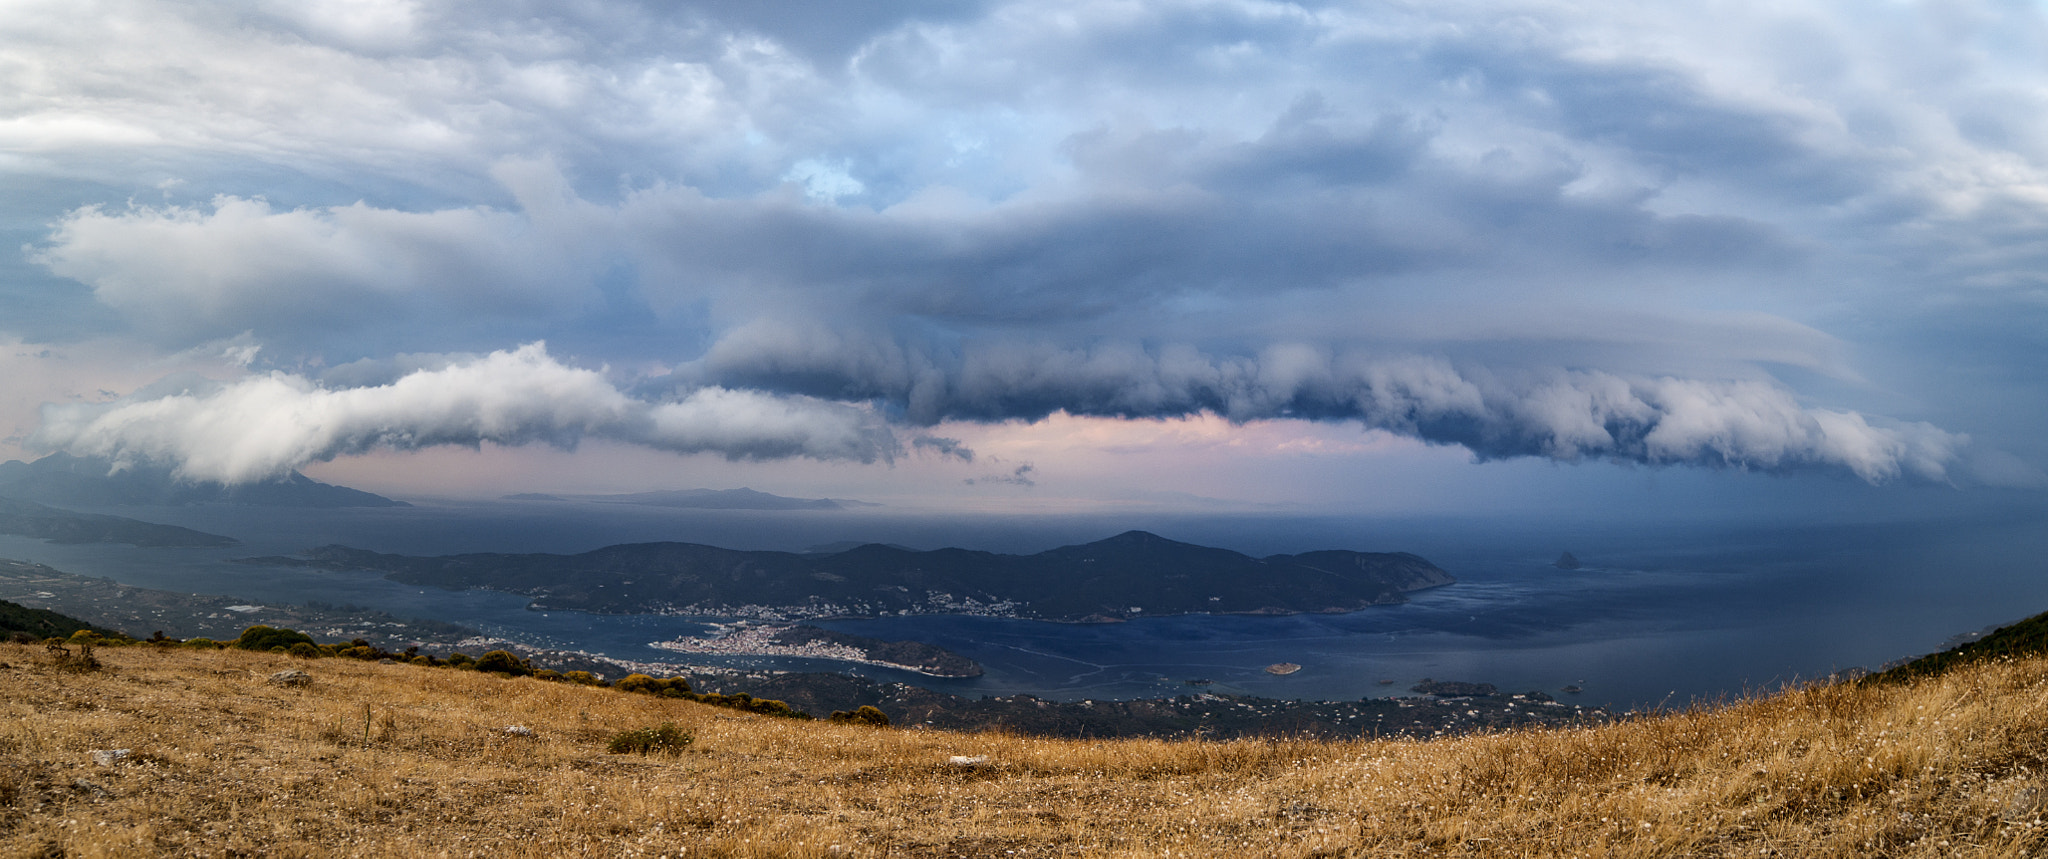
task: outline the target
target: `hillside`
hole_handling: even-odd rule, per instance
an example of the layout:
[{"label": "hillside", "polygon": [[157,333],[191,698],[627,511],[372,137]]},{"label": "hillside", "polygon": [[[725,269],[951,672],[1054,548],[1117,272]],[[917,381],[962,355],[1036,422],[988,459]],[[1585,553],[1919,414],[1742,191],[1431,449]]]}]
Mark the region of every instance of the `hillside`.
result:
[{"label": "hillside", "polygon": [[0,599],[0,639],[18,636],[27,636],[37,640],[53,637],[68,637],[79,630],[87,629],[103,635],[119,634],[115,630],[93,625],[83,620],[56,612],[26,606]]},{"label": "hillside", "polygon": [[232,538],[184,528],[107,515],[82,513],[55,508],[31,502],[0,497],[0,533],[40,538],[57,543],[122,543],[146,547],[221,547],[235,545],[238,541]]},{"label": "hillside", "polygon": [[395,581],[454,589],[485,588],[531,595],[539,607],[620,613],[671,611],[717,614],[748,606],[776,607],[796,616],[868,616],[903,613],[969,613],[1077,621],[1202,612],[1269,613],[1343,611],[1402,601],[1405,593],[1453,583],[1450,575],[1414,554],[1324,551],[1254,558],[1229,550],[1174,541],[1134,530],[1105,540],[1020,556],[952,548],[921,552],[872,543],[829,555],[744,551],[687,543],[620,544],[577,555],[484,553],[434,557],[388,555],[333,545],[309,551],[304,558],[253,558],[250,562],[380,571]]},{"label": "hillside", "polygon": [[319,482],[296,471],[271,480],[234,485],[179,480],[168,467],[141,464],[118,467],[110,460],[57,453],[29,462],[11,460],[0,464],[0,496],[59,505],[94,507],[119,506],[176,506],[199,504],[327,508],[352,507],[402,507],[411,505],[361,490]]},{"label": "hillside", "polygon": [[[1980,663],[1904,683],[1826,687],[1604,726],[1505,733],[1432,741],[1068,741],[794,721],[599,688],[399,664],[142,646],[101,649],[102,671],[71,674],[54,668],[40,646],[0,646],[0,856],[1160,856],[1983,856],[2021,856],[2047,849],[2048,663],[2036,657]],[[693,740],[681,754],[609,754],[615,737],[669,723]],[[290,668],[312,674],[305,687],[275,685],[264,678]]]}]

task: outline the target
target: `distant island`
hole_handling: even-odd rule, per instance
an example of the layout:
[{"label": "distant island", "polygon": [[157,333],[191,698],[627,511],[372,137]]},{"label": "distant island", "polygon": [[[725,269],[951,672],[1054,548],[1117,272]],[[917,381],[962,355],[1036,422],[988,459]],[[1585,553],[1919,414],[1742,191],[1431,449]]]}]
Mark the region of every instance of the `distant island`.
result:
[{"label": "distant island", "polygon": [[366,507],[404,507],[410,504],[367,492],[314,480],[297,471],[266,481],[230,485],[219,482],[181,480],[166,466],[142,464],[122,465],[107,459],[56,453],[28,463],[14,459],[0,464],[0,496],[55,505],[96,507],[119,506],[181,506],[197,504],[321,508]]},{"label": "distant island", "polygon": [[621,494],[597,495],[560,495],[541,493],[519,493],[502,496],[502,500],[567,502],[574,501],[695,509],[754,510],[839,510],[851,507],[867,507],[882,506],[873,503],[844,499],[808,499],[780,496],[744,488],[724,490],[704,489],[667,490]]},{"label": "distant island", "polygon": [[453,589],[489,589],[531,596],[534,608],[617,613],[664,613],[748,617],[765,620],[919,614],[987,615],[1075,622],[1115,622],[1137,617],[1199,613],[1274,614],[1343,612],[1405,601],[1407,593],[1454,583],[1441,568],[1414,554],[1330,550],[1255,558],[1234,551],[1179,542],[1133,530],[1101,541],[1024,556],[950,548],[922,552],[873,543],[830,554],[746,551],[675,542],[616,545],[576,555],[483,553],[429,557],[384,554],[336,545],[309,550],[300,557],[244,558],[245,563],[380,572],[393,581]]}]

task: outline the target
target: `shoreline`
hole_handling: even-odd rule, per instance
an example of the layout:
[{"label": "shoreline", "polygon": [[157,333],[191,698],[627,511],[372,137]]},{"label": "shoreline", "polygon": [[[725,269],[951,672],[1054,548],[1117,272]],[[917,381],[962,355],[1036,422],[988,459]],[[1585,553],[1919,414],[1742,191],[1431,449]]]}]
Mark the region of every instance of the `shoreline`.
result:
[{"label": "shoreline", "polygon": [[928,668],[874,658],[868,651],[854,645],[819,642],[789,644],[777,640],[780,636],[799,627],[792,625],[712,624],[717,631],[711,636],[681,638],[647,643],[649,647],[676,653],[758,657],[819,659],[906,671],[935,679],[970,679],[978,674],[941,673]]}]

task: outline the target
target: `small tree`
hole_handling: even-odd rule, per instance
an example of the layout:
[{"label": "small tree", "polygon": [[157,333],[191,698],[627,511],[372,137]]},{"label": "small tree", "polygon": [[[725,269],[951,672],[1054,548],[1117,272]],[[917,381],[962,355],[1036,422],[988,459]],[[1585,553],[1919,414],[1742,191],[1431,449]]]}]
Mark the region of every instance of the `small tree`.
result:
[{"label": "small tree", "polygon": [[288,650],[295,644],[304,643],[310,646],[315,644],[312,638],[304,633],[287,628],[275,628],[265,625],[257,625],[245,629],[232,645],[236,648],[255,651],[265,651]]},{"label": "small tree", "polygon": [[530,666],[515,655],[507,651],[501,649],[487,652],[478,658],[474,664],[475,670],[512,676],[525,676],[533,673]]}]

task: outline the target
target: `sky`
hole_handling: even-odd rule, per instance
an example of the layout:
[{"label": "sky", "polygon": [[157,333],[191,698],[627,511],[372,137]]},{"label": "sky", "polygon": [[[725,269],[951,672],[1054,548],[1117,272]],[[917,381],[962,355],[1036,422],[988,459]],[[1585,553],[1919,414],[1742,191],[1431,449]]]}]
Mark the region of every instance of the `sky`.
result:
[{"label": "sky", "polygon": [[2048,10],[2037,2],[1092,2],[967,0],[471,3],[383,0],[218,3],[0,0],[0,459],[60,452],[171,465],[190,480],[253,481],[292,471],[400,496],[737,487],[975,510],[1278,510],[1380,512],[1919,504],[2038,496],[2048,476]]}]

